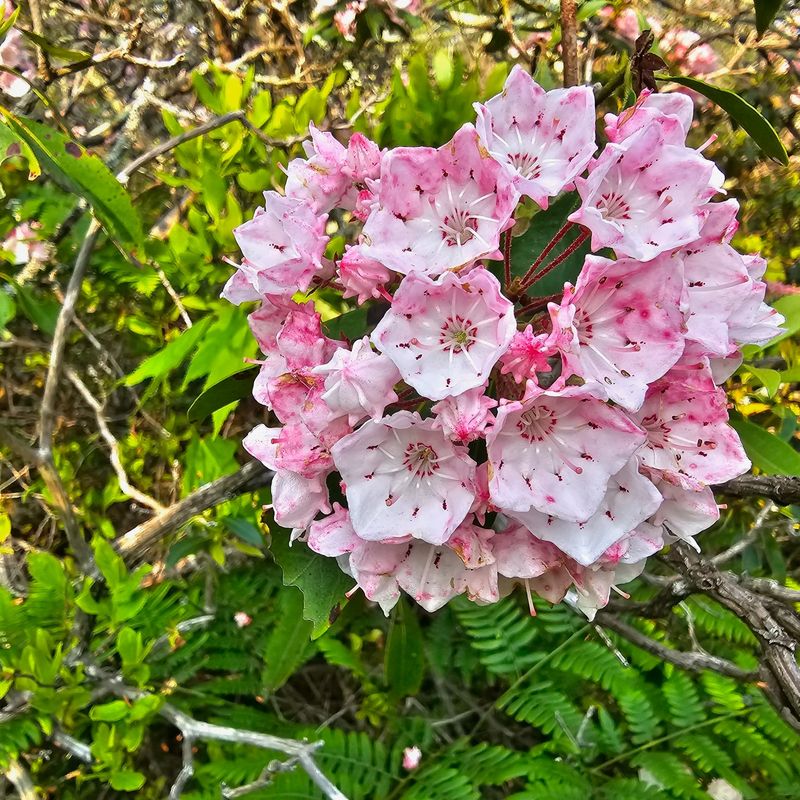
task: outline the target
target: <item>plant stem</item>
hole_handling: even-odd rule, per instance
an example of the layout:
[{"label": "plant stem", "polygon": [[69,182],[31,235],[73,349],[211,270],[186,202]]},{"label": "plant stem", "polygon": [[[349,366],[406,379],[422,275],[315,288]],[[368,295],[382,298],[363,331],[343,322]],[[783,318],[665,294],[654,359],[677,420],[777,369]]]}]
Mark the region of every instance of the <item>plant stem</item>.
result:
[{"label": "plant stem", "polygon": [[521,287],[524,291],[534,283],[540,280],[571,256],[577,250],[578,250],[590,235],[588,231],[583,231],[565,250],[548,264],[537,274],[531,277],[527,282],[524,280]]},{"label": "plant stem", "polygon": [[523,276],[520,284],[525,285],[528,280],[532,277],[537,269],[571,228],[575,224],[567,220],[556,233],[554,237],[543,250]]},{"label": "plant stem", "polygon": [[561,0],[561,25],[562,33],[561,44],[563,68],[563,82],[565,87],[576,86],[579,80],[578,60],[577,25],[576,4],[575,0]]},{"label": "plant stem", "polygon": [[511,265],[510,261],[511,257],[511,231],[510,229],[505,232],[503,255],[504,267],[504,289],[508,290],[511,283]]}]

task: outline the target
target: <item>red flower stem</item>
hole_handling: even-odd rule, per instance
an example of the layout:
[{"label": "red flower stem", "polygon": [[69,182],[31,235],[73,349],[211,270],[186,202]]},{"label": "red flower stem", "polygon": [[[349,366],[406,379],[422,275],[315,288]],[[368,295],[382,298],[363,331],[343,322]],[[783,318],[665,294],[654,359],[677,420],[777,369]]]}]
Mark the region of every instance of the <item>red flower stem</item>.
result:
[{"label": "red flower stem", "polygon": [[557,302],[562,297],[562,293],[556,293],[538,298],[516,311],[517,318],[525,314],[539,311],[545,309],[550,302]]},{"label": "red flower stem", "polygon": [[511,283],[511,231],[510,229],[505,232],[503,256],[504,264],[504,289],[508,290]]},{"label": "red flower stem", "polygon": [[545,276],[562,263],[581,247],[584,242],[590,237],[590,231],[583,231],[574,242],[567,247],[563,252],[547,265],[539,273],[535,275],[527,282],[523,282],[521,289],[525,290]]},{"label": "red flower stem", "polygon": [[[532,276],[545,259],[571,228],[575,223],[568,221],[556,232],[554,237],[545,248],[529,268],[521,280],[524,285]],[[535,224],[535,217],[533,221]]]}]

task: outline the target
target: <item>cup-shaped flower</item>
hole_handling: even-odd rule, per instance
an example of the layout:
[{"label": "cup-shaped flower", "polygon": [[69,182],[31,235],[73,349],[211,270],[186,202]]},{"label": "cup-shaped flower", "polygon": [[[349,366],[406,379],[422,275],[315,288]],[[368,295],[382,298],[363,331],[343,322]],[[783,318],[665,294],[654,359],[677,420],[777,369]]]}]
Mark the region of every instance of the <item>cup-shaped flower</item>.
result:
[{"label": "cup-shaped flower", "polygon": [[525,512],[533,508],[543,513],[575,522],[585,522],[596,512],[604,498],[610,477],[622,468],[644,440],[644,433],[621,411],[592,396],[586,389],[577,387],[560,393],[543,392],[530,384],[529,396],[521,401],[509,402],[499,407],[495,424],[486,435],[490,471],[489,489],[494,506],[509,512]]},{"label": "cup-shaped flower", "polygon": [[643,405],[633,416],[646,432],[648,439],[638,453],[641,463],[655,473],[688,489],[701,490],[704,486],[723,482],[746,472],[750,465],[736,432],[728,423],[727,402],[724,390],[715,385],[707,362],[688,364],[681,362],[650,387]]},{"label": "cup-shaped flower", "polygon": [[518,195],[511,176],[481,145],[474,127],[465,124],[450,142],[439,148],[395,148],[383,160],[375,207],[368,216],[363,229],[362,253],[405,275],[416,271],[433,276],[482,258],[502,258],[499,248],[500,233],[509,226]]},{"label": "cup-shaped flower", "polygon": [[[627,409],[636,410],[642,405],[649,384],[664,375],[682,354],[684,346],[682,302],[683,290],[683,268],[679,257],[664,255],[644,264],[632,259],[611,260],[596,256],[587,257],[574,289],[567,283],[561,305],[574,307],[574,314],[567,315],[575,335],[561,337],[560,341],[570,343],[562,353],[564,363],[563,376],[577,375],[593,385],[597,395],[607,397]],[[557,312],[553,317],[555,324],[566,316]]]},{"label": "cup-shaped flower", "polygon": [[347,248],[337,268],[338,279],[344,290],[342,295],[345,299],[355,297],[359,306],[370,299],[379,297],[384,286],[391,279],[391,273],[384,265],[374,259],[364,255],[360,245]]},{"label": "cup-shaped flower", "polygon": [[262,294],[290,295],[308,289],[314,276],[324,269],[323,255],[329,238],[325,235],[326,214],[317,214],[309,203],[301,199],[285,197],[271,190],[265,193],[265,207],[257,211],[254,218],[234,229],[234,236],[245,258],[239,268],[256,291]]},{"label": "cup-shaped flower", "polygon": [[376,347],[394,361],[405,381],[425,397],[436,401],[486,384],[492,368],[507,348],[516,330],[512,303],[502,295],[497,279],[484,268],[475,268],[465,273],[446,272],[435,280],[418,273],[412,273],[404,278],[395,294],[393,303],[373,332],[372,340]]},{"label": "cup-shaped flower", "polygon": [[651,122],[619,144],[609,143],[589,169],[589,177],[574,180],[582,201],[580,208],[569,216],[569,220],[582,224],[592,232],[591,246],[593,250],[611,246],[619,255],[647,261],[669,250],[685,245],[697,238],[703,217],[703,207],[717,190],[712,184],[714,165],[695,151],[685,147],[668,144],[662,127],[656,122]]},{"label": "cup-shaped flower", "polygon": [[422,420],[418,414],[401,411],[377,421],[367,421],[356,431],[337,442],[332,451],[334,462],[342,477],[354,530],[363,540],[378,541],[408,535],[435,544],[442,544],[448,539],[467,515],[474,498],[472,487],[476,465],[462,448],[457,447],[439,430],[434,429],[432,420]]},{"label": "cup-shaped flower", "polygon": [[521,66],[517,65],[512,70],[501,93],[482,104],[475,104],[477,115],[476,127],[483,144],[496,160],[507,167],[521,194],[530,197],[543,208],[547,208],[549,199],[560,192],[585,170],[596,148],[594,99],[591,87],[581,86],[545,92]]},{"label": "cup-shaped flower", "polygon": [[593,563],[610,547],[622,539],[659,509],[663,497],[651,481],[639,472],[636,458],[631,458],[626,465],[609,480],[604,498],[596,512],[585,522],[568,521],[552,515],[545,514],[533,508],[525,512],[506,512],[539,538],[552,543],[578,563],[585,566]]},{"label": "cup-shaped flower", "polygon": [[325,388],[322,398],[332,410],[349,416],[351,424],[355,424],[366,416],[376,420],[382,417],[385,407],[399,399],[392,387],[402,379],[395,365],[387,356],[374,352],[370,345],[369,338],[365,336],[354,343],[352,349],[341,348],[336,350],[328,362],[313,369],[313,373],[324,376]]},{"label": "cup-shaped flower", "polygon": [[466,444],[483,436],[486,429],[494,419],[491,410],[497,406],[497,401],[485,394],[486,387],[482,386],[465,392],[455,397],[448,397],[435,404],[431,409],[435,415],[434,425],[443,430],[445,434],[455,441]]},{"label": "cup-shaped flower", "polygon": [[679,146],[684,144],[693,119],[694,105],[691,99],[686,95],[678,92],[662,93],[654,93],[644,88],[634,105],[617,114],[605,114],[605,134],[611,142],[620,143],[652,122],[661,126],[666,143]]}]

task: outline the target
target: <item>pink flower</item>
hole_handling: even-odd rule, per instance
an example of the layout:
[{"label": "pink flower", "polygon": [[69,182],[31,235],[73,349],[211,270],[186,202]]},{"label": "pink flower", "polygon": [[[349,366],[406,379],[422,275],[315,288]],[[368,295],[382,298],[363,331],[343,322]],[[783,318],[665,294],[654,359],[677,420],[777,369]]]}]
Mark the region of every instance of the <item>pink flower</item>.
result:
[{"label": "pink flower", "polygon": [[701,37],[697,32],[684,29],[673,29],[665,33],[661,41],[661,48],[666,55],[668,59],[684,67],[690,75],[703,75],[713,72],[719,68],[720,64],[719,58],[711,45],[701,41]]},{"label": "pink flower", "polygon": [[557,354],[553,337],[545,333],[534,335],[532,326],[528,325],[524,330],[516,332],[507,350],[501,357],[501,374],[511,373],[517,383],[522,383],[532,379],[536,380],[536,372],[550,372],[550,358]]},{"label": "pink flower", "polygon": [[328,238],[325,234],[326,214],[318,215],[306,201],[282,196],[273,191],[265,192],[265,208],[257,210],[253,219],[234,229],[234,235],[244,257],[239,269],[259,294],[289,295],[308,289],[314,276],[324,268],[322,261]]},{"label": "pink flower", "polygon": [[349,415],[351,425],[355,424],[366,416],[376,420],[382,417],[385,407],[399,399],[392,387],[401,380],[400,374],[394,364],[387,356],[374,352],[371,347],[367,336],[354,343],[351,350],[344,348],[337,349],[328,363],[312,368],[315,374],[324,375],[325,391],[322,398],[333,411]]},{"label": "pink flower", "polygon": [[761,281],[761,262],[740,254],[729,244],[737,228],[736,217],[739,205],[734,199],[721,203],[710,204],[706,207],[707,215],[698,238],[682,252],[688,301],[687,338],[698,343],[707,355],[725,358],[741,344],[750,343],[759,344],[764,343],[776,335],[783,320],[777,312],[764,304],[765,285]]},{"label": "pink flower", "polygon": [[354,548],[349,558],[348,568],[367,598],[379,603],[386,614],[398,600],[401,589],[428,611],[432,612],[439,609],[455,596],[466,593],[470,599],[488,603],[499,601],[496,570],[490,544],[493,532],[470,527],[461,530],[461,535],[443,544],[433,545],[416,539],[406,542],[366,542]]},{"label": "pink flower", "polygon": [[656,122],[663,130],[665,143],[677,146],[684,145],[693,119],[694,105],[690,97],[678,92],[662,93],[653,93],[647,89],[643,89],[635,104],[616,115],[605,114],[605,132],[610,142],[620,143],[652,122]]},{"label": "pink flower", "polygon": [[568,218],[590,229],[592,233],[591,245],[593,250],[611,246],[618,254],[646,262],[667,251],[686,244],[697,238],[703,216],[703,207],[716,190],[711,184],[714,165],[692,150],[667,144],[663,130],[658,123],[652,122],[619,144],[610,143],[590,167],[589,178],[576,178],[575,182],[582,201],[581,207]]},{"label": "pink flower", "polygon": [[245,612],[239,611],[234,614],[234,620],[238,628],[248,627],[252,622],[252,617]]},{"label": "pink flower", "polygon": [[419,747],[415,746],[411,747],[406,747],[403,752],[402,767],[407,770],[412,770],[418,767],[422,756],[422,752]]},{"label": "pink flower", "polygon": [[750,465],[737,434],[728,424],[725,391],[715,386],[707,363],[689,363],[681,362],[649,388],[644,404],[634,417],[646,432],[648,439],[638,453],[641,463],[656,475],[690,490],[700,490],[706,485],[720,483],[746,472]]},{"label": "pink flower", "polygon": [[512,179],[481,145],[474,127],[466,124],[455,135],[451,142],[439,148],[395,148],[383,160],[375,207],[364,224],[362,253],[401,273],[421,272],[428,275],[437,275],[448,269],[460,267],[480,258],[502,258],[498,249],[500,233],[508,227],[518,198]]},{"label": "pink flower", "polygon": [[[22,35],[16,28],[12,28],[6,34],[0,45],[0,64],[16,71],[28,78],[33,78],[35,74],[35,63],[33,57],[26,47]],[[21,98],[30,91],[29,82],[16,75],[5,72],[0,72],[0,90],[12,98]],[[9,3],[6,7],[7,13],[9,8],[13,11],[13,7]]]},{"label": "pink flower", "polygon": [[561,306],[574,306],[571,327],[575,337],[563,339],[572,344],[564,353],[564,377],[575,374],[592,384],[598,396],[604,396],[626,408],[635,410],[641,406],[649,384],[663,375],[679,358],[683,350],[683,315],[680,309],[683,292],[683,272],[681,259],[665,254],[645,264],[628,258],[613,261],[597,256],[588,256],[574,289],[567,283]]},{"label": "pink flower", "polygon": [[652,524],[662,526],[666,535],[685,540],[694,545],[693,537],[710,527],[719,519],[719,509],[711,489],[707,487],[694,491],[682,487],[662,478],[656,484],[664,499],[661,505],[651,520]]},{"label": "pink flower", "polygon": [[312,523],[309,528],[307,540],[308,546],[315,552],[328,557],[337,557],[350,553],[364,542],[355,534],[350,521],[349,512],[338,503],[334,503],[332,514]]},{"label": "pink flower", "polygon": [[579,564],[587,566],[593,563],[610,547],[622,539],[659,509],[663,497],[650,480],[639,473],[636,461],[634,457],[608,481],[606,492],[597,510],[584,522],[567,521],[532,508],[525,512],[507,512],[540,539],[553,543],[563,552]]},{"label": "pink flower", "polygon": [[350,428],[344,418],[336,421],[319,433],[314,433],[306,426],[301,423],[289,424],[276,428],[270,428],[262,424],[253,429],[243,440],[243,445],[248,452],[268,467],[278,472],[289,471],[308,479],[321,478],[328,474],[333,467],[330,449],[332,445],[350,432]]},{"label": "pink flower", "polygon": [[381,155],[379,147],[359,133],[353,134],[347,147],[338,142],[331,133],[318,130],[312,123],[309,127],[311,141],[303,142],[307,159],[298,158],[291,161],[287,168],[286,196],[303,200],[317,213],[326,213],[337,207],[353,210],[358,202],[359,192],[367,188],[367,182],[378,177],[380,169]]},{"label": "pink flower", "polygon": [[222,290],[220,297],[237,306],[245,302],[258,301],[262,299],[262,295],[255,289],[248,276],[243,272],[238,267],[228,280]]},{"label": "pink flower", "polygon": [[332,449],[334,462],[343,479],[353,526],[358,536],[368,541],[379,541],[407,535],[435,544],[442,544],[449,538],[467,514],[473,500],[472,484],[476,465],[461,448],[457,448],[439,431],[434,429],[432,420],[422,420],[418,414],[401,411],[376,422],[367,421],[356,431],[337,442]]},{"label": "pink flower", "polygon": [[614,20],[614,26],[617,32],[624,38],[632,42],[636,40],[641,32],[641,28],[638,14],[635,9],[628,7],[621,10]]},{"label": "pink flower", "polygon": [[465,444],[483,436],[488,425],[490,425],[494,418],[490,410],[497,406],[497,401],[485,395],[486,386],[471,389],[455,397],[448,397],[432,406],[432,410],[435,415],[433,427],[440,428],[450,439]]},{"label": "pink flower", "polygon": [[509,402],[499,407],[496,422],[486,436],[490,474],[489,485],[492,501],[501,510],[516,513],[535,509],[543,513],[575,522],[586,522],[598,509],[605,495],[609,479],[622,468],[644,440],[643,432],[620,411],[591,396],[586,389],[576,387],[559,394],[543,391],[529,385],[529,396],[521,401]]},{"label": "pink flower", "polygon": [[356,297],[359,306],[371,298],[377,298],[382,296],[380,291],[391,278],[391,273],[383,264],[363,254],[361,246],[356,245],[347,248],[338,266],[338,278],[344,289],[343,298]]},{"label": "pink flower", "polygon": [[509,345],[516,329],[512,303],[501,294],[498,280],[484,268],[476,268],[464,273],[447,272],[434,280],[421,273],[412,273],[405,277],[395,294],[393,303],[372,334],[373,343],[394,362],[405,380],[423,396],[435,400],[457,395],[486,383],[491,369]]},{"label": "pink flower", "polygon": [[502,93],[490,99],[485,105],[475,104],[478,116],[477,129],[484,146],[498,162],[506,166],[521,193],[530,197],[543,208],[547,208],[549,198],[558,194],[583,172],[596,148],[594,128],[594,100],[591,88],[586,86],[544,91],[522,67],[515,65],[507,79]]},{"label": "pink flower", "polygon": [[[307,329],[311,328],[315,335],[312,345],[316,345],[316,340],[322,337],[321,326],[321,318],[316,312],[313,302],[299,304],[284,296],[276,295],[262,297],[260,307],[248,316],[248,324],[263,353],[267,355],[275,353],[280,354],[279,336],[283,331],[285,326],[293,327],[301,325]],[[307,316],[309,320],[301,322],[302,316]],[[285,339],[291,338],[291,334],[287,332]]]},{"label": "pink flower", "polygon": [[304,478],[294,472],[278,471],[273,478],[271,486],[273,513],[277,524],[293,530],[293,538],[296,538],[295,534],[305,530],[318,513],[330,513],[328,491],[322,477],[312,479]]},{"label": "pink flower", "polygon": [[41,240],[38,230],[42,227],[39,222],[25,222],[18,225],[9,232],[2,244],[2,249],[11,253],[13,257],[13,263],[20,265],[35,262],[43,263],[47,261],[50,249],[47,243]]}]

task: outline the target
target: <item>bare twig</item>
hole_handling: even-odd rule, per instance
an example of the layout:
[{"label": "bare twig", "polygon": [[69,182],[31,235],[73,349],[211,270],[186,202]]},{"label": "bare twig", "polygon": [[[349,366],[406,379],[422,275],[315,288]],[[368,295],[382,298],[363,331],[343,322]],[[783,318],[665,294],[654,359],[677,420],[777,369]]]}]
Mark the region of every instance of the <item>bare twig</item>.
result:
[{"label": "bare twig", "polygon": [[121,460],[118,440],[112,435],[104,416],[104,406],[93,396],[88,388],[76,373],[71,369],[67,369],[66,373],[68,378],[94,412],[96,421],[101,435],[108,445],[110,451],[109,458],[118,480],[121,491],[140,504],[160,513],[164,512],[164,506],[154,498],[141,491],[131,484]]},{"label": "bare twig", "polygon": [[716,492],[720,492],[733,497],[762,497],[770,499],[780,506],[800,503],[800,477],[790,476],[743,475],[725,483],[712,487]]},{"label": "bare twig", "polygon": [[19,800],[39,800],[40,796],[28,772],[16,758],[13,758],[8,761],[5,771],[5,776],[15,788],[18,794]]},{"label": "bare twig", "polygon": [[759,512],[754,523],[747,534],[738,539],[733,545],[710,559],[713,564],[719,566],[728,562],[737,556],[745,550],[758,539],[764,528],[765,521],[770,514],[776,509],[772,502],[768,502]]},{"label": "bare twig", "polygon": [[711,670],[739,680],[751,681],[757,679],[757,673],[744,670],[728,660],[713,655],[697,651],[686,652],[671,648],[653,639],[632,626],[622,621],[614,614],[601,610],[596,617],[598,624],[616,633],[638,647],[674,665],[691,672],[700,672],[704,670]]},{"label": "bare twig", "polygon": [[164,537],[178,529],[193,517],[228,500],[240,495],[268,485],[272,478],[272,472],[257,462],[251,462],[232,475],[225,476],[202,487],[177,503],[167,508],[161,513],[124,534],[115,541],[117,549],[125,558],[136,559],[144,557],[148,550]]}]

